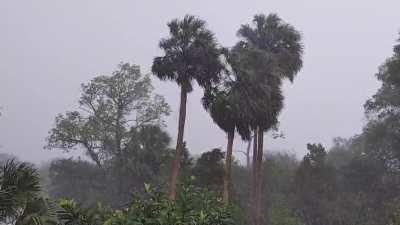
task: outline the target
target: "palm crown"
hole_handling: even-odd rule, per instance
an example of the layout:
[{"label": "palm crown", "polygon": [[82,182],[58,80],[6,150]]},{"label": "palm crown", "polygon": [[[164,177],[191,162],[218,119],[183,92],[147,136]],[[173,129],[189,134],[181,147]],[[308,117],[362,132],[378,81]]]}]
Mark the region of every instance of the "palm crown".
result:
[{"label": "palm crown", "polygon": [[209,85],[213,82],[217,82],[223,66],[219,59],[220,51],[215,40],[213,33],[205,27],[205,22],[193,16],[186,15],[183,20],[179,20],[175,19],[168,24],[170,35],[168,38],[160,40],[159,47],[164,50],[165,55],[154,59],[152,70],[155,75],[161,79],[167,80],[174,80],[188,92],[192,91],[192,80],[196,80],[199,85],[203,87]]},{"label": "palm crown", "polygon": [[303,63],[302,61],[303,47],[302,43],[300,42],[301,38],[301,34],[291,25],[283,22],[276,14],[271,14],[267,16],[260,14],[253,17],[254,28],[248,24],[242,25],[238,32],[238,36],[241,37],[243,42],[248,45],[254,46],[254,47],[264,51],[270,55],[270,59],[273,60],[274,66],[274,72],[283,78],[286,78],[292,81],[301,68]]},{"label": "palm crown", "polygon": [[291,82],[302,66],[302,61],[303,47],[301,41],[301,34],[295,30],[293,26],[283,22],[276,14],[271,14],[267,16],[261,14],[255,16],[253,20],[253,26],[248,24],[242,25],[238,32],[238,36],[242,39],[232,50],[233,53],[231,58],[233,69],[238,75],[245,87],[242,92],[242,96],[248,97],[249,101],[241,101],[243,105],[239,108],[246,109],[244,113],[252,116],[250,123],[253,127],[257,126],[267,130],[279,123],[277,118],[283,106],[283,97],[281,88],[282,79],[289,79]]}]

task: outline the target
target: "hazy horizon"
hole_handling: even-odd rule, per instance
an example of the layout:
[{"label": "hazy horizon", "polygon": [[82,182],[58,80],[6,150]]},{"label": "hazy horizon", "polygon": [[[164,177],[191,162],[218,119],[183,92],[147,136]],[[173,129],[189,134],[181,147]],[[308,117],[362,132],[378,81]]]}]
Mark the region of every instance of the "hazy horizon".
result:
[{"label": "hazy horizon", "polygon": [[[400,2],[392,0],[383,2],[349,1],[344,0],[324,2],[315,0],[305,1],[244,1],[240,2],[225,1],[136,1],[67,1],[59,2],[47,0],[22,2],[7,0],[0,3],[0,28],[2,32],[0,39],[0,104],[2,114],[0,118],[0,152],[13,154],[24,160],[40,162],[62,155],[60,151],[43,149],[47,132],[52,128],[56,114],[77,109],[81,83],[86,83],[96,76],[110,74],[121,61],[137,64],[141,66],[142,73],[149,73],[153,58],[162,52],[157,48],[159,40],[168,34],[166,22],[187,14],[193,14],[205,20],[221,45],[229,47],[237,41],[236,32],[241,24],[250,23],[254,13],[275,13],[302,32],[305,49],[304,66],[292,84],[285,83],[285,107],[280,117],[281,129],[286,138],[277,140],[266,139],[265,149],[284,149],[300,156],[306,152],[306,143],[322,143],[328,147],[335,136],[350,137],[360,132],[364,122],[363,103],[374,94],[379,84],[374,75],[380,66],[392,53],[392,47],[398,37],[400,15],[397,11],[400,6]],[[215,125],[199,103],[202,91],[198,89],[189,95],[185,139],[191,152],[197,154],[215,147],[225,148],[226,143],[225,134]],[[179,90],[173,82],[161,82],[154,78],[155,93],[164,95],[173,112],[167,119],[167,131],[175,139],[178,118]],[[246,145],[237,139],[235,149],[244,149]],[[176,145],[173,139],[171,146]]]}]

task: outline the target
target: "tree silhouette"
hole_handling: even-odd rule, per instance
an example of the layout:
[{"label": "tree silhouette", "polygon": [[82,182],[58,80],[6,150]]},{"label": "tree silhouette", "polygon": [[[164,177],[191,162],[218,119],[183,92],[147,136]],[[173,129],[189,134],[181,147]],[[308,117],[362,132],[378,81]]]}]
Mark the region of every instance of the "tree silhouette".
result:
[{"label": "tree silhouette", "polygon": [[169,37],[161,40],[159,46],[164,52],[164,56],[155,57],[153,62],[152,71],[156,76],[162,80],[171,80],[176,82],[181,88],[179,117],[178,133],[177,137],[176,154],[170,181],[169,198],[174,201],[176,194],[176,190],[183,150],[183,142],[186,113],[187,94],[193,90],[192,84],[194,80],[202,87],[210,86],[214,82],[218,81],[220,73],[223,68],[223,66],[219,59],[220,52],[215,39],[213,33],[207,29],[205,21],[199,19],[193,16],[187,15],[181,20],[175,19],[168,23],[169,31]]},{"label": "tree silhouette", "polygon": [[281,88],[283,78],[292,81],[302,66],[302,58],[303,48],[301,42],[301,35],[294,27],[284,22],[275,14],[271,14],[267,16],[261,14],[254,16],[253,25],[242,25],[238,32],[239,36],[242,40],[237,44],[237,48],[243,56],[239,58],[239,63],[241,71],[247,73],[250,84],[252,98],[249,109],[252,116],[252,125],[255,135],[254,141],[253,164],[253,181],[252,196],[254,208],[253,212],[254,224],[258,225],[262,223],[261,202],[261,178],[263,150],[263,140],[264,132],[269,130],[278,124],[277,118],[283,106],[283,97]]}]

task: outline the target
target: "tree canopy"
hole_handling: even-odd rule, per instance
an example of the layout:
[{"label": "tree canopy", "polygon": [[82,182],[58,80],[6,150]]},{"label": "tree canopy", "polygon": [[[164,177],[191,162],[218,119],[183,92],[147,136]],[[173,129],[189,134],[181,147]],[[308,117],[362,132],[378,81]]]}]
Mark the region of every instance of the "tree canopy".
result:
[{"label": "tree canopy", "polygon": [[125,63],[118,65],[118,70],[114,72],[111,76],[99,76],[95,78],[87,84],[82,84],[82,93],[79,103],[80,111],[69,111],[64,114],[59,114],[56,118],[55,123],[55,127],[50,130],[48,140],[47,148],[58,148],[68,151],[77,147],[83,148],[88,156],[92,160],[101,168],[106,161],[114,157],[122,158],[124,154],[128,152],[129,146],[134,144],[136,131],[148,125],[162,126],[164,116],[169,114],[170,110],[168,105],[162,96],[152,94],[153,89],[149,75],[142,75],[138,66]]},{"label": "tree canopy", "polygon": [[210,86],[212,82],[217,82],[219,79],[219,74],[223,68],[223,66],[219,58],[220,54],[220,50],[218,46],[213,33],[207,29],[205,21],[191,15],[187,15],[181,20],[175,19],[168,23],[169,31],[169,37],[165,38],[160,41],[159,46],[164,52],[165,56],[155,57],[152,68],[153,73],[162,80],[171,80],[176,82],[179,86],[183,87],[186,92],[191,92],[193,88],[192,83],[195,80],[202,87]]}]

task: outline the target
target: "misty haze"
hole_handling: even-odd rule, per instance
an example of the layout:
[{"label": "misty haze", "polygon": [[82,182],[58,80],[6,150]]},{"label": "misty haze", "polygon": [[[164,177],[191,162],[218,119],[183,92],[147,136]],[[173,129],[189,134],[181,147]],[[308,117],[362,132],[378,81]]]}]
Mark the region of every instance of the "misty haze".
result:
[{"label": "misty haze", "polygon": [[137,0],[97,1],[18,1],[4,0],[0,7],[0,225],[131,225],[400,225],[400,24],[399,1],[287,1],[181,1]]}]

